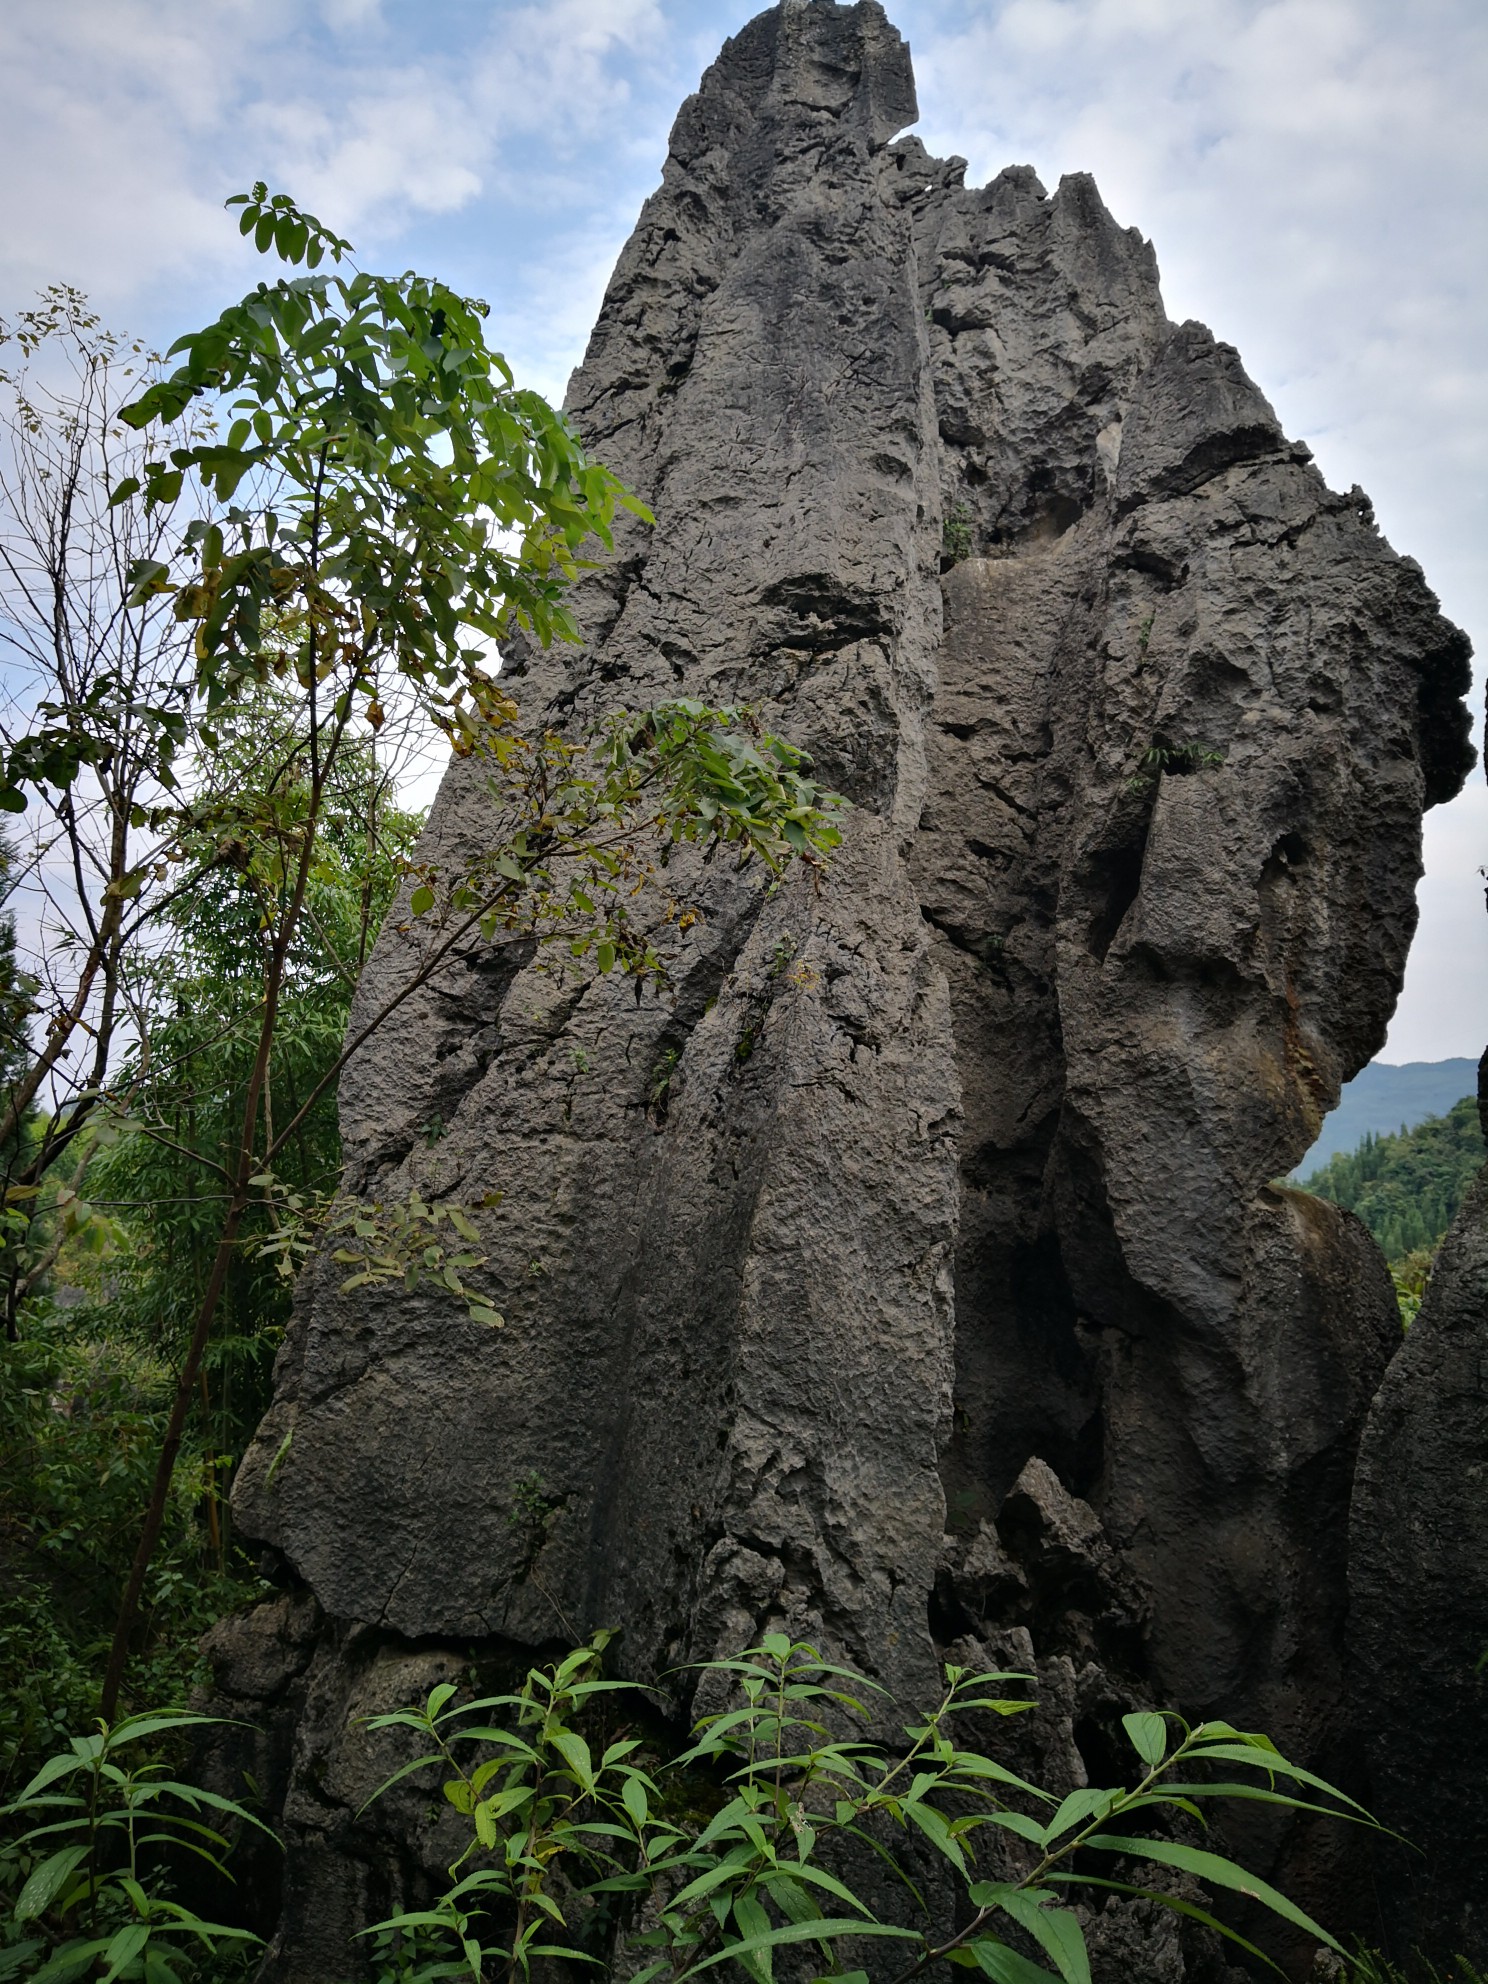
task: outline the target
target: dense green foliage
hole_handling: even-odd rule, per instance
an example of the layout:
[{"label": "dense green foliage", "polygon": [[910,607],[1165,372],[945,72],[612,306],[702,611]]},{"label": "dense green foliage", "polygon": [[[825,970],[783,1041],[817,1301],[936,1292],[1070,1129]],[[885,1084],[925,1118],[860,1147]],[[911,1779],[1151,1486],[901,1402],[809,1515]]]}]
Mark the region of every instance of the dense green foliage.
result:
[{"label": "dense green foliage", "polygon": [[[1217,1721],[1191,1727],[1173,1713],[1131,1712],[1120,1718],[1126,1781],[1110,1787],[1035,1784],[997,1760],[996,1720],[1032,1710],[1028,1674],[945,1668],[941,1700],[905,1721],[881,1686],[783,1635],[695,1670],[712,1702],[679,1745],[655,1692],[603,1674],[603,1633],[503,1694],[476,1696],[448,1682],[420,1706],[368,1718],[396,1765],[373,1801],[401,1784],[423,1803],[441,1791],[464,1836],[442,1895],[369,1927],[378,1984],[428,1984],[461,1978],[523,1984],[574,1965],[633,1984],[681,1984],[715,1969],[746,1984],[775,1984],[777,1956],[792,1974],[867,1984],[856,1963],[872,1948],[887,1949],[894,1984],[961,1966],[1003,1984],[1092,1984],[1085,1921],[1072,1904],[1125,1895],[1173,1912],[1257,1958],[1260,1952],[1222,1919],[1237,1893],[1344,1957],[1328,1931],[1262,1879],[1216,1849],[1204,1830],[1206,1808],[1236,1800],[1371,1824],[1353,1802],[1283,1757],[1268,1739]],[[36,1774],[10,1809],[24,1830],[0,1862],[0,1978],[32,1958],[46,1984],[66,1984],[104,1958],[106,1977],[178,1984],[177,1955],[205,1949],[217,1984],[232,1961],[214,1951],[229,1933],[199,1922],[171,1898],[172,1863],[149,1856],[147,1825],[218,1867],[222,1817],[252,1824],[248,1814],[177,1779],[148,1749],[189,1717],[142,1716],[74,1741]]]},{"label": "dense green foliage", "polygon": [[128,1984],[220,1984],[245,1974],[241,1959],[256,1939],[241,1928],[208,1922],[172,1896],[171,1863],[186,1869],[201,1860],[222,1876],[228,1840],[220,1825],[256,1826],[260,1823],[240,1805],[178,1779],[160,1753],[205,1718],[167,1709],[96,1727],[48,1760],[0,1817],[14,1818],[22,1828],[0,1862],[0,1880],[8,1896],[7,1920],[0,1927],[0,1978],[33,1978],[37,1984],[65,1984],[86,1976]]},{"label": "dense green foliage", "polygon": [[[175,1362],[182,1354],[205,1290],[223,1220],[228,1171],[240,1131],[269,967],[264,835],[247,832],[236,800],[206,805],[187,831],[188,880],[163,909],[154,929],[158,946],[140,973],[139,999],[146,1041],[120,1068],[118,1124],[89,1165],[90,1202],[110,1214],[123,1243],[95,1280],[112,1328]],[[422,817],[397,808],[370,743],[341,751],[326,786],[303,916],[287,953],[265,1087],[268,1121],[294,1119],[339,1058],[358,972],[411,854]],[[291,1261],[273,1246],[282,1221],[267,1195],[247,1208],[203,1366],[198,1434],[223,1467],[229,1467],[265,1408],[267,1372],[289,1309]],[[259,781],[262,763],[273,761],[281,819],[306,805],[307,757],[283,698],[263,696],[218,727],[202,761],[214,793],[236,793]],[[341,1162],[334,1093],[327,1087],[306,1111],[276,1163],[281,1191],[321,1201],[335,1190]],[[207,1509],[219,1563],[225,1561],[215,1497]]]},{"label": "dense green foliage", "polygon": [[[2,1285],[8,1334],[0,1358],[0,1781],[12,1784],[59,1730],[120,1702],[180,1698],[202,1628],[253,1585],[232,1543],[226,1488],[264,1397],[295,1269],[329,1221],[362,1280],[435,1274],[481,1321],[502,1322],[460,1278],[483,1265],[473,1224],[458,1206],[334,1204],[341,1164],[334,1093],[338,1070],[405,997],[476,947],[559,943],[606,971],[664,977],[664,930],[693,920],[658,872],[675,842],[722,846],[771,870],[818,858],[838,839],[800,751],[764,733],[752,712],[680,702],[613,717],[593,738],[527,731],[491,666],[493,640],[519,626],[540,640],[578,637],[565,597],[587,544],[608,548],[616,506],[636,506],[551,407],[517,387],[484,336],[485,308],[429,278],[377,276],[348,266],[336,277],[282,275],[176,346],[168,379],[105,332],[71,291],[0,332],[30,359],[59,341],[78,383],[72,399],[38,396],[21,374],[3,373],[20,481],[0,479],[4,568],[20,575],[0,623],[32,673],[0,736],[0,807],[27,819],[31,882],[46,901],[44,1027],[34,1019],[11,924],[0,919],[0,1073],[8,1074]],[[382,749],[399,727],[423,724],[481,763],[491,792],[492,844],[467,867],[413,866],[417,820],[398,810]],[[292,264],[348,249],[290,202],[258,190],[240,204],[259,244]],[[347,1035],[351,997],[380,922],[403,887],[402,982]],[[128,404],[104,384],[123,357]]]},{"label": "dense green foliage", "polygon": [[[69,1730],[85,1727],[96,1706],[99,1677],[114,1618],[119,1585],[132,1552],[161,1437],[172,1377],[168,1366],[133,1338],[111,1332],[109,1314],[38,1306],[19,1342],[0,1348],[0,1796],[7,1794]],[[250,1567],[230,1557],[225,1572],[210,1545],[204,1513],[216,1484],[203,1444],[194,1441],[179,1472],[147,1592],[139,1686],[161,1701],[182,1696],[197,1662],[196,1640],[220,1614],[257,1592]]]},{"label": "dense green foliage", "polygon": [[[857,1981],[866,1973],[848,1967],[874,1939],[900,1944],[894,1984],[947,1964],[972,1968],[999,1984],[1092,1984],[1084,1926],[1070,1904],[1095,1893],[1146,1897],[1258,1956],[1256,1947],[1191,1898],[1168,1892],[1176,1876],[1253,1900],[1343,1956],[1333,1937],[1285,1896],[1173,1822],[1179,1812],[1204,1823],[1203,1806],[1232,1798],[1370,1822],[1351,1800],[1284,1758],[1269,1740],[1214,1721],[1190,1729],[1177,1715],[1136,1711],[1121,1718],[1132,1782],[1111,1788],[1034,1785],[961,1736],[969,1718],[1018,1716],[1032,1707],[1025,1674],[946,1668],[940,1703],[903,1723],[887,1746],[869,1732],[899,1715],[882,1687],[782,1634],[697,1670],[725,1705],[701,1717],[681,1754],[649,1751],[642,1734],[594,1726],[592,1711],[613,1694],[638,1698],[643,1690],[602,1677],[603,1634],[551,1668],[530,1670],[521,1692],[462,1702],[453,1684],[436,1687],[423,1707],[371,1718],[371,1730],[412,1730],[423,1753],[402,1764],[381,1791],[425,1768],[470,1830],[434,1908],[403,1913],[380,1925],[383,1984],[430,1984],[453,1977],[530,1979],[535,1958],[577,1961],[634,1984],[678,1984],[722,1965],[751,1984],[774,1984],[774,1954],[800,1946],[813,1970]],[[895,1908],[876,1907],[851,1885],[872,1864],[861,1848],[876,1850],[903,1885]],[[958,1900],[949,1906],[911,1873],[911,1841],[947,1879]],[[700,1775],[708,1796],[686,1796],[686,1773]]]},{"label": "dense green foliage", "polygon": [[[200,1304],[222,1223],[225,1163],[237,1132],[263,997],[265,935],[258,866],[216,804],[202,805],[182,851],[187,880],[161,911],[135,990],[141,1040],[118,1074],[118,1109],[87,1135],[51,1271],[23,1305],[19,1338],[0,1352],[0,1790],[92,1710],[118,1598],[150,1487],[177,1366]],[[274,1253],[276,1207],[259,1198],[246,1215],[199,1380],[199,1398],[147,1589],[138,1685],[143,1699],[168,1700],[182,1692],[196,1661],[195,1641],[213,1620],[258,1589],[251,1567],[233,1546],[225,1488],[267,1400],[267,1377],[290,1305],[289,1259]],[[332,782],[304,919],[289,957],[269,1068],[269,1103],[291,1114],[338,1059],[357,971],[400,877],[420,820],[393,805],[370,745],[346,752]],[[272,758],[291,804],[304,775],[282,701],[266,695],[224,724],[196,767],[202,791],[244,790],[260,760]],[[333,1094],[327,1089],[279,1160],[285,1187],[320,1199],[334,1190],[341,1162]],[[37,1223],[59,1228],[56,1185],[49,1182]]]},{"label": "dense green foliage", "polygon": [[0,1094],[9,1093],[30,1060],[27,1026],[35,1009],[36,984],[24,970],[18,952],[15,918],[9,904],[15,863],[14,854],[8,840],[0,836]]},{"label": "dense green foliage", "polygon": [[1488,1979],[1470,1962],[1460,1955],[1441,1965],[1421,1956],[1404,1966],[1398,1965],[1367,1949],[1360,1949],[1351,1959],[1344,1984],[1488,1984]]},{"label": "dense green foliage", "polygon": [[1336,1156],[1301,1182],[1306,1190],[1354,1212],[1371,1230],[1390,1262],[1402,1262],[1416,1251],[1434,1249],[1440,1242],[1486,1155],[1475,1098],[1466,1098],[1445,1114],[1395,1134],[1366,1136],[1352,1154]]}]

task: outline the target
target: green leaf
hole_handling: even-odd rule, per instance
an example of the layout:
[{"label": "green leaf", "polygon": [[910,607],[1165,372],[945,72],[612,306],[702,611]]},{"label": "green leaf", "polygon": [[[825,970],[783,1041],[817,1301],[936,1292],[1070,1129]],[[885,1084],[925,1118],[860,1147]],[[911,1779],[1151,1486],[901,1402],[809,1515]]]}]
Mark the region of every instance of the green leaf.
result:
[{"label": "green leaf", "polygon": [[782,1863],[782,1877],[796,1883],[805,1883],[819,1888],[868,1916],[871,1912],[867,1905],[838,1879],[824,1870],[807,1862],[786,1862]]},{"label": "green leaf", "polygon": [[1119,1791],[1084,1786],[1068,1794],[1044,1829],[1043,1844],[1051,1844],[1063,1834],[1105,1812],[1122,1796]]},{"label": "green leaf", "polygon": [[6,1815],[22,1812],[41,1792],[60,1779],[77,1771],[80,1767],[80,1759],[76,1754],[70,1755],[64,1753],[48,1760],[27,1784],[13,1804],[3,1808]]},{"label": "green leaf", "polygon": [[920,1942],[922,1938],[916,1931],[858,1918],[823,1918],[812,1922],[785,1924],[758,1935],[730,1943],[722,1950],[681,1973],[677,1983],[723,1962],[733,1960],[758,1950],[805,1941],[830,1940],[838,1936],[860,1936],[869,1935]]},{"label": "green leaf", "polygon": [[585,1791],[592,1793],[594,1788],[594,1774],[591,1754],[587,1742],[576,1731],[559,1729],[552,1732],[549,1741],[563,1758]]},{"label": "green leaf", "polygon": [[[441,1761],[440,1755],[435,1753],[421,1756],[406,1764],[392,1774],[379,1785],[354,1815],[358,1817],[397,1783],[421,1769]],[[385,1726],[393,1718],[370,1720],[369,1727]]]},{"label": "green leaf", "polygon": [[988,1884],[987,1890],[978,1890],[980,1905],[996,1905],[1038,1942],[1048,1956],[1054,1961],[1065,1984],[1091,1984],[1091,1972],[1082,1930],[1076,1917],[1067,1910],[1047,1907],[1048,1891],[1016,1887],[1010,1884]]},{"label": "green leaf", "polygon": [[1258,1901],[1285,1920],[1313,1935],[1340,1955],[1345,1955],[1341,1945],[1306,1913],[1266,1882],[1217,1854],[1168,1841],[1140,1839],[1098,1834],[1086,1841],[1088,1847],[1123,1854],[1179,1869]]},{"label": "green leaf", "polygon": [[994,1980],[994,1984],[1059,1984],[1059,1980],[1040,1966],[1021,1956],[996,1939],[978,1939],[968,1946],[984,1973]]},{"label": "green leaf", "polygon": [[703,1899],[739,1875],[747,1874],[751,1877],[758,1860],[754,1850],[747,1842],[732,1848],[726,1856],[706,1869],[671,1898],[669,1906],[674,1910]]},{"label": "green leaf", "polygon": [[426,884],[421,884],[413,892],[410,898],[410,912],[415,917],[423,917],[434,907],[435,897],[433,889]]},{"label": "green leaf", "polygon": [[1131,1743],[1141,1759],[1151,1769],[1161,1764],[1167,1750],[1167,1725],[1163,1715],[1150,1712],[1134,1712],[1122,1716],[1123,1726]]},{"label": "green leaf", "polygon": [[[1164,1782],[1159,1793],[1152,1795],[1151,1802],[1157,1803],[1166,1798],[1178,1801],[1230,1798],[1276,1804],[1290,1810],[1310,1812],[1334,1819],[1362,1823],[1351,1814],[1285,1793],[1240,1781],[1216,1781],[1201,1784]],[[1139,1803],[1149,1802],[1145,1799],[1124,1808],[1124,1812],[1137,1809]]]},{"label": "green leaf", "polygon": [[86,1842],[62,1848],[43,1861],[29,1876],[14,1906],[14,1920],[22,1923],[36,1919],[43,1914],[70,1875],[87,1857],[88,1850]]},{"label": "green leaf", "polygon": [[[746,1891],[735,1896],[733,1904],[733,1917],[743,1939],[752,1943],[768,1936],[772,1926],[766,1909],[754,1894]],[[773,1980],[772,1946],[766,1942],[747,1956],[743,1956],[741,1944],[731,1946],[742,1959],[743,1966],[748,1973],[769,1980]]]},{"label": "green leaf", "polygon": [[144,1948],[150,1939],[151,1929],[148,1923],[132,1922],[119,1929],[110,1940],[104,1953],[105,1960],[109,1966],[102,1980],[102,1984],[111,1984]]},{"label": "green leaf", "polygon": [[955,1756],[954,1771],[957,1778],[986,1779],[1011,1787],[1050,1806],[1058,1803],[1051,1794],[1017,1776],[992,1760],[972,1753],[958,1751]]},{"label": "green leaf", "polygon": [[107,1938],[70,1942],[57,1949],[43,1967],[34,1974],[30,1984],[69,1984],[94,1966],[94,1959],[105,1952],[108,1946]]},{"label": "green leaf", "polygon": [[982,1822],[1013,1832],[1041,1849],[1045,1844],[1045,1829],[1038,1821],[1023,1814],[1010,1811],[987,1813]]},{"label": "green leaf", "polygon": [[961,1872],[966,1872],[965,1856],[946,1819],[938,1810],[919,1801],[904,1804],[905,1816],[918,1826],[944,1856]]},{"label": "green leaf", "polygon": [[1237,1762],[1269,1775],[1278,1774],[1323,1792],[1348,1806],[1371,1824],[1376,1823],[1365,1808],[1326,1780],[1288,1761],[1269,1744],[1215,1742],[1193,1747],[1187,1753],[1189,1757],[1206,1761]]},{"label": "green leaf", "polygon": [[[778,1871],[763,1877],[761,1885],[783,1914],[791,1921],[803,1922],[819,1920],[823,1911],[793,1875]],[[849,1896],[850,1901],[855,1902],[857,1898]]]}]

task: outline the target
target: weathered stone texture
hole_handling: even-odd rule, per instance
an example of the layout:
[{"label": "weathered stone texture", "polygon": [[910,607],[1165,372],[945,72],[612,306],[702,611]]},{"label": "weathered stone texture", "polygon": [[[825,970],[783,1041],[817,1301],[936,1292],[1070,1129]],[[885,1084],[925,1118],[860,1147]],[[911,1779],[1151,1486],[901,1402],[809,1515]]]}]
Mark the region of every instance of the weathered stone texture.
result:
[{"label": "weathered stone texture", "polygon": [[[472,1325],[435,1294],[344,1296],[322,1263],[304,1285],[272,1412],[238,1479],[238,1515],[324,1608],[317,1672],[340,1673],[350,1644],[539,1645],[618,1623],[632,1673],[729,1650],[778,1621],[819,1636],[911,1697],[931,1686],[938,1649],[1023,1633],[1065,1710],[1060,1744],[1096,1759],[1122,1706],[1155,1699],[1259,1722],[1330,1770],[1356,1767],[1341,1675],[1346,1513],[1358,1429],[1396,1337],[1392,1288],[1376,1249],[1348,1217],[1273,1187],[1385,1034],[1414,923],[1422,807],[1452,795],[1466,772],[1467,644],[1376,530],[1365,497],[1332,493],[1223,343],[1164,317],[1151,245],[1114,223],[1084,175],[1047,194],[1023,167],[976,191],[898,130],[916,114],[907,51],[876,5],[813,0],[763,14],[730,43],[678,118],[662,182],[621,257],[568,405],[583,435],[656,512],[579,591],[584,649],[509,657],[527,720],[569,726],[671,693],[759,703],[854,803],[829,881],[779,890],[718,864],[681,873],[706,914],[680,945],[673,998],[645,995],[567,963],[475,957],[409,1005],[349,1067],[341,1098],[352,1188],[506,1197],[487,1225],[501,1333]],[[451,768],[423,851],[450,864],[494,831],[479,775]],[[1251,1841],[1334,1918],[1350,1883],[1316,1839]],[[297,1778],[340,1743],[330,1680],[300,1718]],[[1152,1940],[1154,1976],[1202,1974],[1136,1917],[1102,1929],[1113,1953]],[[360,994],[369,1011],[406,970],[405,938],[388,929]],[[514,1492],[535,1477],[550,1514],[524,1526]]]},{"label": "weathered stone texture", "polygon": [[1350,1574],[1350,1640],[1357,1715],[1366,1735],[1373,1797],[1386,1822],[1412,1844],[1381,1841],[1376,1874],[1382,1909],[1396,1948],[1464,1956],[1481,1969],[1488,1961],[1488,1737],[1484,1711],[1488,1641],[1488,1177],[1483,1173],[1465,1201],[1438,1257],[1421,1309],[1373,1404],[1361,1446],[1354,1492]]}]

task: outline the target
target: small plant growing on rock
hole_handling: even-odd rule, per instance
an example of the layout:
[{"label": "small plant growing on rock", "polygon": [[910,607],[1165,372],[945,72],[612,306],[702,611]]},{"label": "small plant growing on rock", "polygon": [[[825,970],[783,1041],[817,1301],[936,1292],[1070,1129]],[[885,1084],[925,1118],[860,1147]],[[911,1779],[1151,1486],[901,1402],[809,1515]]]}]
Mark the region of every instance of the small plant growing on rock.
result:
[{"label": "small plant growing on rock", "polygon": [[1138,760],[1137,770],[1127,782],[1127,789],[1142,796],[1152,791],[1163,774],[1181,775],[1222,766],[1225,762],[1224,754],[1200,742],[1170,743],[1161,738],[1155,738]]},{"label": "small plant growing on rock", "polygon": [[1338,1965],[1334,1974],[1340,1984],[1488,1984],[1488,1979],[1464,1957],[1457,1955],[1445,1971],[1429,1960],[1419,1958],[1416,1964],[1408,1969],[1399,1967],[1378,1953],[1361,1946],[1347,1964]]},{"label": "small plant growing on rock", "polygon": [[661,1054],[652,1070],[647,1093],[647,1105],[659,1123],[664,1123],[668,1113],[672,1080],[681,1057],[678,1047],[669,1047]]},{"label": "small plant growing on rock", "polygon": [[947,513],[942,526],[942,558],[950,567],[971,557],[973,546],[972,521],[970,512],[963,506],[957,506]]}]

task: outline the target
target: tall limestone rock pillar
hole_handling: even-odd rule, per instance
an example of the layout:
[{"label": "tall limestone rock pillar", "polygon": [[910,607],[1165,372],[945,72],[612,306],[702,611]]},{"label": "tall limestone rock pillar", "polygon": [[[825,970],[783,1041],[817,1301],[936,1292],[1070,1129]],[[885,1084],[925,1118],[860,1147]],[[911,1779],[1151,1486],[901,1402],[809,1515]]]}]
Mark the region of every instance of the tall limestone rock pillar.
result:
[{"label": "tall limestone rock pillar", "polygon": [[[1346,1513],[1358,1428],[1398,1330],[1387,1272],[1347,1217],[1272,1186],[1385,1031],[1413,926],[1422,807],[1452,795],[1466,771],[1466,651],[1412,565],[1382,542],[1361,492],[1331,493],[1224,344],[1164,316],[1151,246],[1113,221],[1084,176],[1048,193],[1021,167],[976,190],[900,132],[916,115],[908,51],[873,0],[770,10],[732,39],[677,118],[662,180],[621,257],[567,405],[585,439],[656,512],[580,590],[584,649],[508,657],[526,722],[568,728],[672,694],[757,703],[852,803],[829,881],[778,890],[717,864],[683,878],[705,913],[682,942],[666,998],[548,959],[481,955],[417,998],[350,1064],[341,1095],[351,1191],[503,1197],[485,1232],[502,1332],[473,1325],[436,1294],[344,1293],[324,1260],[305,1278],[270,1413],[236,1485],[240,1525],[273,1549],[285,1595],[215,1636],[222,1697],[262,1727],[257,1762],[287,1817],[285,1911],[266,1976],[310,1984],[418,1854],[420,1818],[395,1804],[352,1818],[379,1773],[352,1718],[409,1696],[472,1657],[502,1660],[617,1625],[623,1666],[645,1676],[787,1625],[923,1699],[946,1646],[1005,1647],[1040,1664],[1050,1756],[1099,1774],[1114,1716],[1143,1699],[1252,1720],[1327,1767],[1351,1766],[1341,1673]],[[451,767],[422,854],[452,864],[493,834],[479,771]],[[1275,1837],[1254,1844],[1322,1909],[1340,1892],[1326,1842]],[[390,924],[368,970],[364,1002],[400,981],[407,940]]]}]

